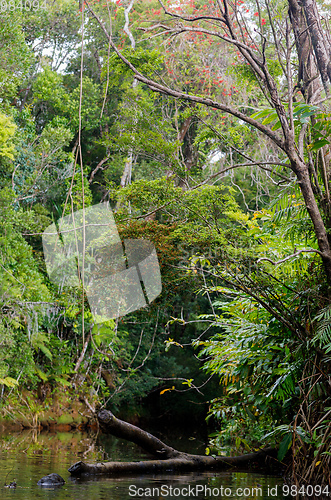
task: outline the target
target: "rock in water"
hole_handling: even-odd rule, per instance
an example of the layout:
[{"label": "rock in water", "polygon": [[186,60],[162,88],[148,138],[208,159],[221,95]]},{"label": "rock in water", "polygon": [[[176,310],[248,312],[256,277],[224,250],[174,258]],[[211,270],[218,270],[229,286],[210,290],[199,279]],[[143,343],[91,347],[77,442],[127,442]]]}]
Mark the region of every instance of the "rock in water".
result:
[{"label": "rock in water", "polygon": [[45,476],[40,479],[37,484],[41,486],[49,487],[52,486],[60,486],[64,484],[65,482],[63,478],[59,475],[55,473],[51,473],[51,474]]}]

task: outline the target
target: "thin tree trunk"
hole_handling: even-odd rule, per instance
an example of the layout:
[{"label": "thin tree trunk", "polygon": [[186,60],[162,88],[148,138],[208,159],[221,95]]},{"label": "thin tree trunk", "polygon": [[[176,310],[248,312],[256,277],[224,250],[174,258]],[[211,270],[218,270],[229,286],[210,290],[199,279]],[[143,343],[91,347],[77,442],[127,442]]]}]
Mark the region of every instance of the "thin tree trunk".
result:
[{"label": "thin tree trunk", "polygon": [[89,343],[91,337],[91,333],[90,331],[86,340],[79,358],[78,359],[75,366],[74,371],[76,374],[83,360]]},{"label": "thin tree trunk", "polygon": [[308,166],[297,158],[293,160],[293,156],[291,159],[292,164],[292,168],[297,177],[299,186],[303,196],[307,210],[312,221],[317,239],[321,257],[323,262],[328,282],[331,283],[331,249],[326,228],[317,204],[313,191],[309,175]]},{"label": "thin tree trunk", "polygon": [[130,151],[127,158],[124,168],[120,183],[120,186],[123,188],[127,185],[131,183],[132,167],[133,160],[133,156],[132,151]]}]

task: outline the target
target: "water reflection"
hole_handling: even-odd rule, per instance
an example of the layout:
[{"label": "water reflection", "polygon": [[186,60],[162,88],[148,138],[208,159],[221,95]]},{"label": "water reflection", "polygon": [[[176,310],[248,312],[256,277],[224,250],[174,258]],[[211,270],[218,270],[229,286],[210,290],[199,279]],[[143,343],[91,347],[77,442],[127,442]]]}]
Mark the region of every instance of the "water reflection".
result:
[{"label": "water reflection", "polygon": [[[125,500],[143,498],[159,500],[196,498],[210,500],[217,498],[241,499],[285,499],[281,493],[282,485],[282,478],[243,472],[203,473],[136,476],[114,477],[108,478],[102,477],[72,478],[67,471],[68,467],[78,460],[91,462],[113,460],[127,461],[148,459],[150,457],[133,444],[113,437],[94,433],[70,432],[39,432],[30,430],[19,433],[7,433],[0,435],[0,485],[16,480],[17,489],[0,488],[0,499],[33,500],[37,499],[76,500]],[[43,488],[37,485],[38,479],[52,472],[60,474],[66,482],[62,488]],[[198,445],[194,450],[194,441],[189,449],[180,447],[190,452],[199,452]],[[271,494],[277,491],[277,495]]]}]

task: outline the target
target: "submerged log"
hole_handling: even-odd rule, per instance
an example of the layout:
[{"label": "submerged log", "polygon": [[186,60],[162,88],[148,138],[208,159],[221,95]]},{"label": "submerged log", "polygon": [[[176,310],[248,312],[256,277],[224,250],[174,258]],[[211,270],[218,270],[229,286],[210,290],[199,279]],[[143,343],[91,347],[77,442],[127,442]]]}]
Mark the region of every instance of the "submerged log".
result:
[{"label": "submerged log", "polygon": [[135,443],[157,458],[153,460],[134,462],[112,462],[89,464],[81,461],[72,465],[68,470],[73,476],[88,475],[111,475],[142,474],[166,472],[181,471],[191,471],[222,470],[233,467],[246,468],[269,468],[274,465],[279,465],[277,458],[277,450],[272,448],[266,448],[256,452],[234,457],[207,456],[190,454],[179,451],[167,445],[151,434],[133,425],[116,418],[109,410],[101,410],[98,415],[98,420],[102,431],[130,441]]}]

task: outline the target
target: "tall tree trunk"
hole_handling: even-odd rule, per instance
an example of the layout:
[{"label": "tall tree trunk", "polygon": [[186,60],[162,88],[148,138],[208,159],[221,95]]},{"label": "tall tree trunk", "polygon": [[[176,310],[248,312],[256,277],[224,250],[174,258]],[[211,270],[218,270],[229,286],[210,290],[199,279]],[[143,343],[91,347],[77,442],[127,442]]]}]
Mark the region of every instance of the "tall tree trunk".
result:
[{"label": "tall tree trunk", "polygon": [[316,65],[306,21],[302,5],[296,0],[288,0],[289,6],[289,15],[294,34],[299,63],[297,86],[301,91],[306,101],[310,103],[315,92],[321,87],[319,80],[317,79],[318,71]]},{"label": "tall tree trunk", "polygon": [[317,65],[325,91],[328,96],[329,92],[329,86],[331,79],[330,51],[330,47],[328,42],[322,31],[321,22],[315,0],[302,0],[302,3],[313,48],[315,54]]}]

